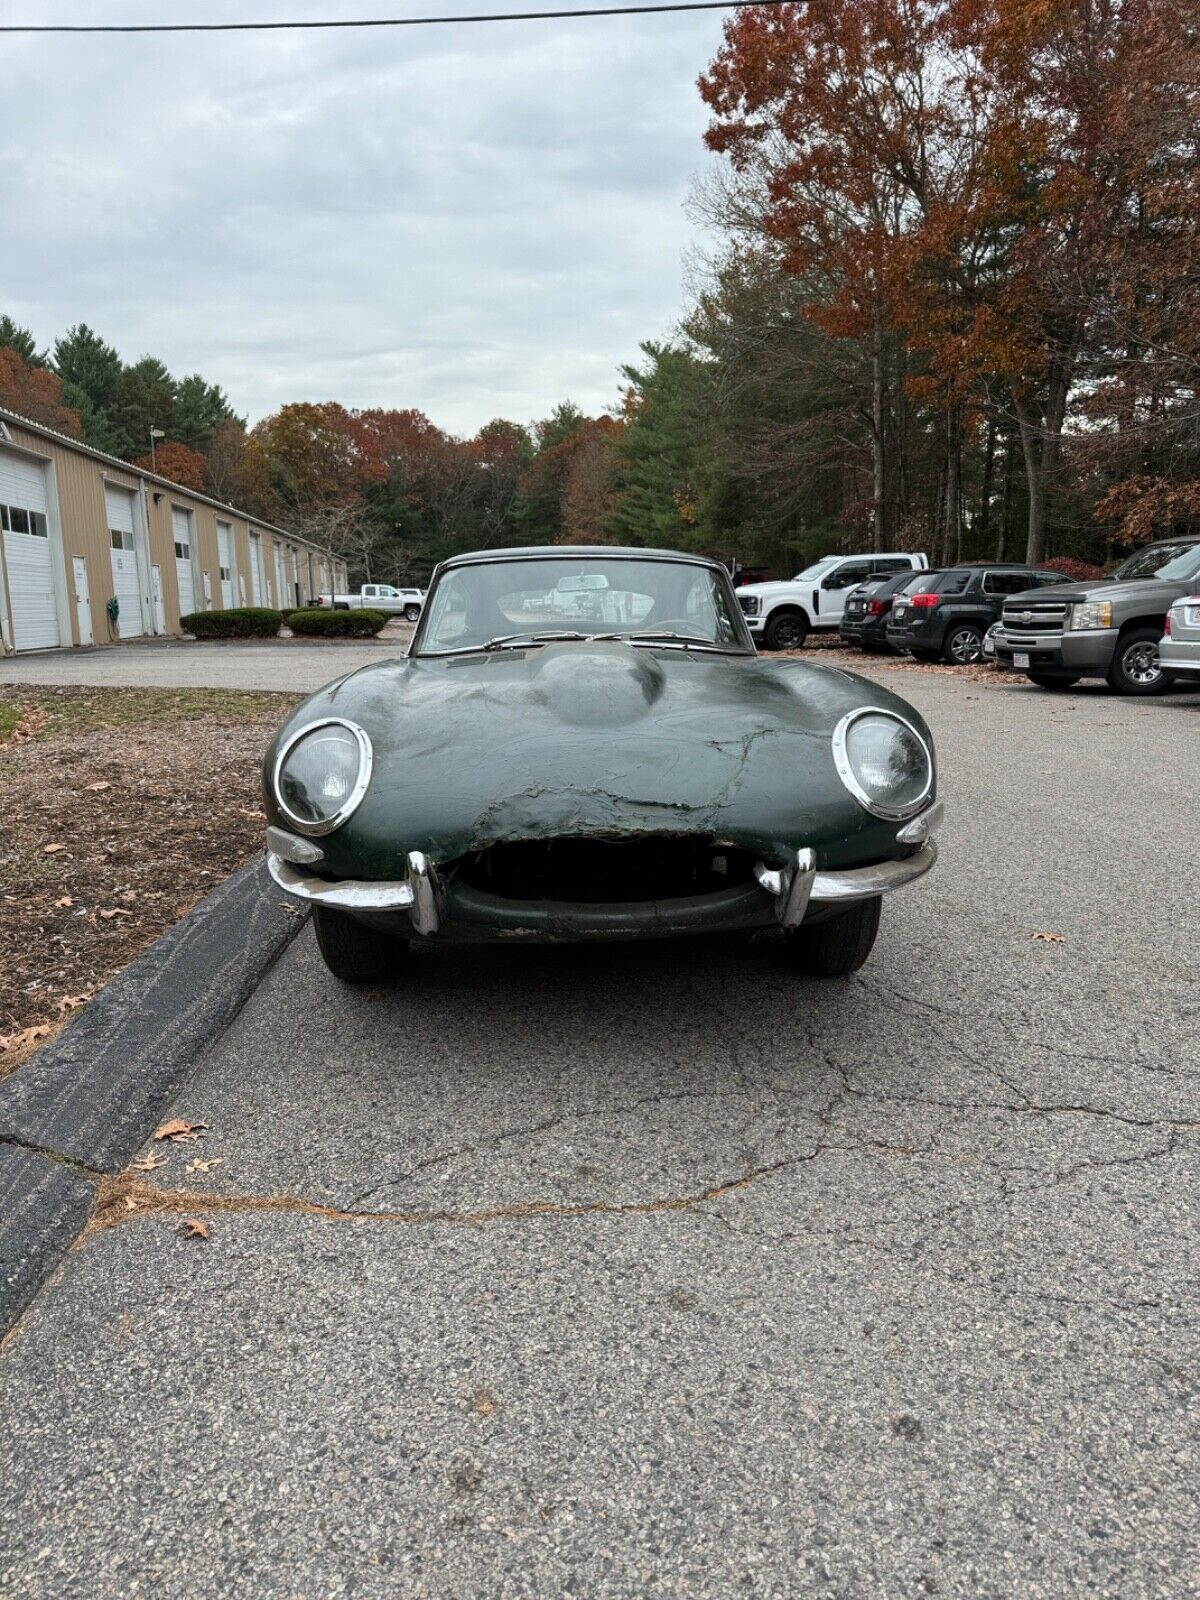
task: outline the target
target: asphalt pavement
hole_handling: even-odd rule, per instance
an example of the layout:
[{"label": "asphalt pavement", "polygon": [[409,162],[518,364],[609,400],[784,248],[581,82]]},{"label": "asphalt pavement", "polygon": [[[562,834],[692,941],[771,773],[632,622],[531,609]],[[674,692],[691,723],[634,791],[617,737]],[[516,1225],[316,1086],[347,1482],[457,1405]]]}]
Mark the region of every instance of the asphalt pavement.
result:
[{"label": "asphalt pavement", "polygon": [[413,630],[410,625],[395,619],[373,640],[336,640],[286,637],[274,640],[204,641],[158,639],[129,642],[118,648],[56,650],[0,657],[0,691],[6,683],[116,687],[219,688],[310,693],[336,677],[406,649]]},{"label": "asphalt pavement", "polygon": [[71,1251],[0,1353],[0,1595],[39,1600],[116,1597],[559,1597],[1192,1596],[1200,1585],[1197,1428],[1200,979],[1196,932],[1196,796],[1200,789],[1200,696],[1144,703],[898,672],[889,679],[926,714],[938,741],[947,815],[936,872],[886,903],[878,946],[855,981],[796,980],[765,942],[417,952],[397,985],[353,994],[327,977],[306,928],[202,1062],[171,1114],[208,1127],[196,1143],[153,1147],[166,1164],[136,1177],[165,1198],[137,1198]]}]

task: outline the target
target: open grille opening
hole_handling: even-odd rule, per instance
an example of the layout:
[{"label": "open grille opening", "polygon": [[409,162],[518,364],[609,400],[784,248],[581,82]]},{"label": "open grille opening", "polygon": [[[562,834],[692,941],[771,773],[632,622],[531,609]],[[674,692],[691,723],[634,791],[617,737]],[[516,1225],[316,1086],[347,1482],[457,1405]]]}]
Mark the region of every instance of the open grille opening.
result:
[{"label": "open grille opening", "polygon": [[752,858],[748,853],[694,838],[598,839],[556,838],[547,840],[501,843],[462,859],[456,866],[456,878],[474,888],[506,899],[603,904],[651,901],[709,895],[751,881]]}]

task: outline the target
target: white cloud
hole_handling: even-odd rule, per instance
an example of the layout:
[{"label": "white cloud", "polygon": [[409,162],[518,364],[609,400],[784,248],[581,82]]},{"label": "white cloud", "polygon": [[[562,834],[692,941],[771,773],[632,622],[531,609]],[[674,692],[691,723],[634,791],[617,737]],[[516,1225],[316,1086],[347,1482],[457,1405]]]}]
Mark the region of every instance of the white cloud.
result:
[{"label": "white cloud", "polygon": [[[152,350],[179,373],[198,370],[227,387],[236,406],[254,418],[288,399],[337,399],[348,405],[418,406],[451,430],[468,433],[496,414],[532,418],[566,396],[595,411],[615,399],[618,364],[635,356],[639,339],[664,335],[682,308],[682,257],[693,231],[683,209],[692,175],[703,165],[704,111],[693,84],[719,42],[719,18],[708,14],[416,30],[324,32],[318,34],[23,39],[7,47],[7,103],[38,108],[0,128],[0,208],[6,232],[3,306],[46,342],[75,320],[86,320],[131,358]],[[127,0],[56,0],[53,21],[118,20],[195,14]],[[256,0],[257,17],[393,11],[396,0]],[[29,0],[0,0],[4,21],[45,12]],[[206,17],[247,15],[243,0],[209,1]]]}]

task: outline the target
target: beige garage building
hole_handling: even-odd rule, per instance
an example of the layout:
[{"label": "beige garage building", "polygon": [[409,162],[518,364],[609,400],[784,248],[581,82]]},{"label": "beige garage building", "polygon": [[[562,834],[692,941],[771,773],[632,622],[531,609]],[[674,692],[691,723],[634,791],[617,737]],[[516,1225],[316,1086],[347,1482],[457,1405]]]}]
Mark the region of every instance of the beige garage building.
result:
[{"label": "beige garage building", "polygon": [[[347,587],[346,566],[325,549],[153,473],[143,471],[0,408],[0,636],[4,653],[106,643],[180,632],[180,617],[191,612],[247,605],[295,607],[318,593]],[[110,621],[109,600],[117,600],[117,622]]]}]

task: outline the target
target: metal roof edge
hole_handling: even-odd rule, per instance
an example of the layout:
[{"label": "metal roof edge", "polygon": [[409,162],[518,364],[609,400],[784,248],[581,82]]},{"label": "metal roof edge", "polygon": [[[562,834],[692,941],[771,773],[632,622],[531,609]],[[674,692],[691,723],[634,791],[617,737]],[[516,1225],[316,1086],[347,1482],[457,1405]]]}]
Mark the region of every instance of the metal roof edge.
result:
[{"label": "metal roof edge", "polygon": [[217,500],[203,492],[178,483],[152,471],[95,449],[84,442],[35,421],[12,409],[0,405],[0,421],[8,421],[45,439],[140,478],[161,485],[167,489],[190,496],[217,510],[228,512],[244,521],[298,543],[335,561],[344,559],[328,548],[315,543],[304,536],[251,514],[241,508]]}]

